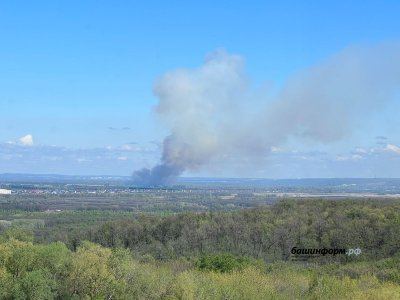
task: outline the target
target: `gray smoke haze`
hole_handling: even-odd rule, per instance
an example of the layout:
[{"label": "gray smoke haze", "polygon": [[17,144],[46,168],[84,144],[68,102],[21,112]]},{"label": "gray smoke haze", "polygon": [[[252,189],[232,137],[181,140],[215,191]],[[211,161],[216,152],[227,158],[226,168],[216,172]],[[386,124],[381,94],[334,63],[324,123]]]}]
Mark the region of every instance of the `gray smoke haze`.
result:
[{"label": "gray smoke haze", "polygon": [[154,185],[169,184],[178,176],[187,170],[194,171],[205,166],[214,160],[223,160],[226,155],[234,154],[250,156],[256,159],[269,153],[272,147],[278,146],[293,136],[325,143],[337,141],[349,135],[354,128],[354,120],[380,109],[386,102],[394,100],[400,90],[400,44],[396,42],[373,46],[348,48],[318,65],[313,66],[290,77],[278,91],[271,91],[262,94],[251,87],[244,69],[244,61],[242,57],[218,50],[208,56],[202,66],[193,70],[180,69],[167,73],[157,80],[154,86],[154,93],[160,100],[155,110],[171,128],[171,134],[164,139],[161,162],[153,168],[136,171],[133,176],[137,184]]}]

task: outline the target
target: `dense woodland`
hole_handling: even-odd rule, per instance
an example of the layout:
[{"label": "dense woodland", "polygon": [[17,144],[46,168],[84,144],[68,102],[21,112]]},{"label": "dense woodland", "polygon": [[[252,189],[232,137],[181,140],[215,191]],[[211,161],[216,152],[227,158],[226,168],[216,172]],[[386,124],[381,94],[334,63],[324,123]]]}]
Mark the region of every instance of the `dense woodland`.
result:
[{"label": "dense woodland", "polygon": [[[373,265],[373,272],[370,266],[352,263],[345,266],[327,265],[321,268],[314,265],[301,266],[284,263],[266,264],[225,254],[211,256],[192,261],[182,259],[163,262],[147,259],[135,259],[128,250],[120,248],[109,249],[89,242],[82,242],[76,251],[71,251],[61,242],[44,245],[34,245],[29,241],[29,235],[13,232],[18,236],[19,240],[10,235],[0,243],[0,299],[178,299],[362,299],[396,299],[400,293],[398,263],[399,259],[387,259]],[[374,272],[392,272],[393,278],[384,280],[379,278]]]},{"label": "dense woodland", "polygon": [[[238,210],[231,212],[182,213],[165,215],[143,214],[130,217],[124,214],[123,219],[97,223],[91,226],[81,226],[67,233],[52,227],[50,235],[46,228],[36,231],[39,242],[63,241],[74,251],[81,240],[88,240],[110,248],[121,247],[126,248],[136,253],[149,255],[162,260],[189,257],[219,252],[227,252],[237,255],[244,255],[270,262],[290,259],[290,251],[292,247],[305,248],[359,248],[363,251],[357,260],[376,260],[394,256],[400,251],[400,201],[358,200],[335,201],[317,200],[284,200],[272,206]],[[323,261],[347,261],[355,258],[343,256],[327,256],[319,259]],[[93,214],[99,213],[93,210]]]},{"label": "dense woodland", "polygon": [[[122,210],[84,210],[60,212],[27,211],[6,209],[1,211],[0,270],[0,299],[399,299],[400,291],[400,200],[284,200],[273,205],[232,211],[167,213],[134,213]],[[363,251],[359,256],[337,255],[321,255],[302,261],[294,261],[291,252],[292,247],[303,248],[359,248]]]}]

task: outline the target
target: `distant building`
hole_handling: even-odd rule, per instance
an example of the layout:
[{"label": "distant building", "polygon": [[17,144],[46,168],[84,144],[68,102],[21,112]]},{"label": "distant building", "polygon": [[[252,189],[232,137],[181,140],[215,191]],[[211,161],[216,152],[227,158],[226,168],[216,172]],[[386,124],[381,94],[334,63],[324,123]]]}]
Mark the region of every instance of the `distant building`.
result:
[{"label": "distant building", "polygon": [[0,189],[0,195],[7,195],[11,194],[11,190],[4,189]]}]

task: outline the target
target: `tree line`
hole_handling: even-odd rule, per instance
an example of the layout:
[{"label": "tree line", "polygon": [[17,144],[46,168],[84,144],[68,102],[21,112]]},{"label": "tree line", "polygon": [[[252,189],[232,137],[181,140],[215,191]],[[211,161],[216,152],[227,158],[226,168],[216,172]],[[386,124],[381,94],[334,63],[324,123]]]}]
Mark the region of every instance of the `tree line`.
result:
[{"label": "tree line", "polygon": [[400,200],[344,200],[338,201],[316,200],[285,200],[271,206],[227,212],[183,213],[164,216],[144,214],[134,218],[110,221],[85,228],[80,228],[63,237],[63,241],[74,251],[81,240],[88,240],[112,248],[119,247],[126,248],[136,253],[152,255],[156,259],[165,260],[224,252],[261,259],[267,262],[286,261],[291,260],[291,251],[292,247],[303,248],[354,249],[359,247],[362,251],[362,255],[350,257],[345,255],[319,257],[313,261],[320,262],[363,260],[376,260],[394,256],[400,252]]}]

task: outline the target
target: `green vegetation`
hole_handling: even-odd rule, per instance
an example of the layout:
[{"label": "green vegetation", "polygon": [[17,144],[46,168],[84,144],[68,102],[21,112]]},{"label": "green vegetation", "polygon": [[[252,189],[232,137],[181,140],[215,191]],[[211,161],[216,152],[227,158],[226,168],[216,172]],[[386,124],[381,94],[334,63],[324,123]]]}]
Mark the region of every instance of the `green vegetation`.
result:
[{"label": "green vegetation", "polygon": [[87,185],[81,185],[82,192],[76,189],[70,190],[68,194],[34,194],[13,194],[6,197],[0,195],[0,206],[4,209],[14,209],[33,212],[37,211],[76,210],[86,210],[90,209],[105,210],[121,210],[135,212],[158,212],[162,213],[169,212],[198,211],[197,212],[210,210],[217,211],[224,211],[236,209],[253,207],[273,203],[278,199],[274,196],[268,196],[263,193],[254,193],[254,188],[204,189],[185,189],[181,188],[173,189],[135,189],[131,191],[110,192],[98,191],[94,193],[87,191]]},{"label": "green vegetation", "polygon": [[[89,240],[110,248],[123,247],[141,255],[149,254],[160,260],[176,259],[182,257],[188,258],[217,253],[228,253],[240,256],[246,256],[270,262],[291,260],[291,248],[329,248],[348,249],[359,248],[363,251],[361,256],[329,255],[313,259],[318,263],[378,260],[391,257],[399,252],[400,230],[400,201],[358,200],[335,201],[319,200],[289,200],[279,202],[272,206],[226,212],[185,213],[162,215],[157,214],[125,215],[116,220],[91,222],[89,218],[94,218],[95,211],[82,215],[87,220],[78,220],[67,234],[64,227],[34,228],[38,242],[64,241],[72,251],[81,240]],[[118,217],[117,212],[113,217]]]},{"label": "green vegetation", "polygon": [[195,266],[200,270],[205,271],[211,271],[225,273],[237,270],[239,271],[243,269],[250,264],[250,259],[246,257],[238,257],[228,253],[224,254],[220,254],[208,255],[200,257]]},{"label": "green vegetation", "polygon": [[[379,280],[375,274],[369,273],[356,276],[343,273],[339,276],[334,274],[335,265],[326,265],[322,269],[314,265],[301,266],[284,263],[265,264],[260,262],[252,265],[248,259],[225,254],[204,257],[195,262],[188,260],[178,260],[163,262],[142,258],[136,260],[128,250],[119,248],[112,249],[88,242],[82,242],[75,252],[71,251],[61,242],[44,245],[35,245],[28,241],[20,241],[11,236],[14,232],[0,242],[0,299],[217,299],[396,299],[400,293],[399,268],[400,259],[385,260],[375,264],[376,268],[386,268],[397,275],[388,280]],[[359,268],[359,263],[347,264],[347,271]]]},{"label": "green vegetation", "polygon": [[[0,299],[400,299],[400,200],[344,200],[338,201],[316,200],[285,200],[271,206],[220,212],[146,213],[135,213],[131,211],[87,210],[58,212],[10,210],[0,210],[0,231]],[[304,261],[294,261],[290,251],[294,248],[339,249],[359,248],[363,250],[359,256],[337,255],[321,255],[308,258]]]}]

